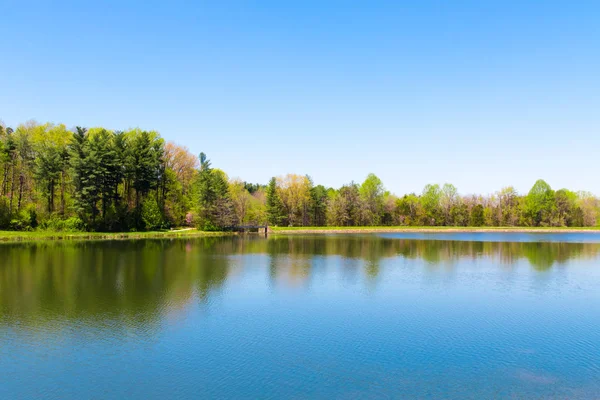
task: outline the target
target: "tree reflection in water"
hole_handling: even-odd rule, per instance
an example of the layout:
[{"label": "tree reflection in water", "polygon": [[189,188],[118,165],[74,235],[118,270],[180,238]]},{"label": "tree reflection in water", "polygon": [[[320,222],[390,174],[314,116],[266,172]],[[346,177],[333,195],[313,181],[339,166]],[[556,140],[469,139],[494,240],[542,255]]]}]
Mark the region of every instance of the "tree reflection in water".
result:
[{"label": "tree reflection in water", "polygon": [[420,261],[429,268],[440,266],[459,268],[461,260],[485,259],[498,266],[511,267],[523,260],[536,271],[541,272],[575,259],[594,259],[599,256],[600,244],[587,243],[515,242],[483,242],[393,239],[373,235],[341,236],[306,236],[261,238],[250,236],[189,239],[80,242],[45,242],[1,245],[0,250],[0,318],[35,323],[58,318],[100,320],[108,318],[124,321],[159,323],[163,314],[187,307],[197,301],[207,303],[226,283],[233,270],[246,268],[251,261],[253,266],[264,265],[267,278],[273,285],[303,285],[333,268],[340,268],[340,276],[352,277],[361,272],[369,280],[374,280],[385,271],[381,264],[383,260],[403,259]]}]

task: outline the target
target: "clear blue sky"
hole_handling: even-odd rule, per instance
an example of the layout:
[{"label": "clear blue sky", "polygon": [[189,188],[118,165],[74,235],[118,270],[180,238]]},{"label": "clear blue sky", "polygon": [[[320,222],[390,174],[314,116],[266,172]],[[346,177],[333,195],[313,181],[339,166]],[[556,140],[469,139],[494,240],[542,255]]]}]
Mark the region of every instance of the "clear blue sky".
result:
[{"label": "clear blue sky", "polygon": [[353,180],[361,182],[370,171],[378,175],[389,190],[399,194],[421,190],[426,183],[454,182],[461,193],[490,193],[510,183],[525,193],[538,177],[544,178],[556,189],[563,187],[600,192],[600,3],[579,1],[426,1],[410,2],[286,1],[208,2],[143,1],[43,2],[0,0],[0,118],[9,126],[29,120],[122,129],[133,127],[158,130],[166,138],[188,146],[195,153],[206,152],[215,166],[248,181],[265,182],[272,176],[288,173],[310,174],[317,183],[336,187]]}]

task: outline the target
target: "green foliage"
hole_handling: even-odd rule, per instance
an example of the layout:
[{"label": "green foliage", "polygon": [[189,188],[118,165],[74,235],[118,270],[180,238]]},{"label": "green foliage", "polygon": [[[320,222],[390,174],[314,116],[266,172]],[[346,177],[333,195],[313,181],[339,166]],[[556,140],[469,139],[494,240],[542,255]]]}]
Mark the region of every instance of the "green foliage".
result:
[{"label": "green foliage", "polygon": [[198,226],[201,230],[210,231],[216,231],[231,227],[237,224],[238,222],[233,203],[230,197],[228,187],[227,178],[223,171],[211,168],[210,163],[205,154],[201,152],[200,157],[201,166],[198,176],[198,216],[197,220]]},{"label": "green foliage", "polygon": [[379,225],[383,211],[384,187],[382,181],[375,175],[370,173],[360,187],[359,191],[361,198],[363,207],[361,211],[364,224],[369,225]]},{"label": "green foliage", "polygon": [[427,184],[424,189],[420,199],[425,213],[424,225],[429,225],[433,226],[441,224],[441,219],[440,201],[442,197],[442,192],[438,184]]},{"label": "green foliage", "polygon": [[147,230],[154,230],[164,228],[163,216],[155,197],[150,196],[143,201],[142,206],[141,214],[141,218],[144,224],[144,228]]},{"label": "green foliage", "polygon": [[310,222],[312,226],[322,226],[326,224],[327,218],[327,214],[328,198],[327,189],[321,185],[311,187],[310,194],[311,199],[310,204],[310,208],[311,220]]},{"label": "green foliage", "polygon": [[359,190],[357,185],[353,183],[343,186],[331,199],[329,203],[328,224],[336,226],[358,226],[362,225],[361,214],[361,202]]},{"label": "green foliage", "polygon": [[85,224],[80,218],[76,217],[71,217],[66,219],[62,219],[58,216],[54,215],[42,222],[39,227],[42,230],[50,231],[67,232],[81,232],[86,230]]},{"label": "green foliage", "polygon": [[[13,230],[22,231],[26,231],[34,229],[38,227],[38,217],[37,212],[34,206],[28,206],[12,216],[12,218],[7,225],[3,225],[3,227]],[[5,218],[7,217],[3,216],[3,224],[7,222]]]},{"label": "green foliage", "polygon": [[73,181],[75,188],[75,207],[79,215],[87,222],[94,226],[98,211],[98,205],[101,195],[101,189],[100,184],[102,178],[105,174],[104,166],[100,165],[99,154],[92,147],[89,136],[86,128],[77,127],[77,132],[73,134],[73,139],[71,147],[71,163],[72,167]]},{"label": "green foliage", "polygon": [[8,198],[4,197],[0,197],[0,229],[6,229],[10,227],[11,218]]},{"label": "green foliage", "polygon": [[414,226],[420,226],[425,225],[425,212],[419,197],[413,193],[412,194],[406,195],[396,201],[396,213],[395,218],[398,222],[399,225]]},{"label": "green foliage", "polygon": [[369,174],[361,185],[351,183],[338,189],[315,185],[309,176],[290,174],[270,180],[267,185],[253,184],[237,179],[230,181],[224,172],[212,167],[205,154],[200,155],[200,162],[184,147],[165,142],[157,132],[138,129],[114,132],[101,128],[78,128],[72,133],[64,125],[40,124],[30,121],[13,130],[0,125],[0,229],[31,230],[36,229],[55,230],[126,231],[164,228],[170,226],[196,226],[205,230],[221,230],[240,223],[280,226],[318,226],[322,225],[349,226],[398,225],[413,226],[520,226],[565,227],[595,226],[600,224],[600,200],[588,192],[573,192],[566,189],[555,191],[543,180],[537,181],[526,196],[518,194],[514,188],[507,187],[489,196],[460,196],[455,186],[447,183],[442,186],[435,184],[425,186],[421,194],[408,194],[398,198],[384,189],[383,183],[375,174]]},{"label": "green foliage", "polygon": [[540,179],[533,186],[526,197],[524,213],[525,223],[531,226],[551,226],[551,219],[552,215],[555,210],[555,196],[554,192],[546,182]]},{"label": "green foliage", "polygon": [[459,199],[458,199],[451,205],[446,224],[448,226],[467,226],[470,221],[470,217],[468,208],[466,204]]},{"label": "green foliage", "polygon": [[470,226],[479,227],[483,226],[485,224],[484,213],[484,207],[480,204],[476,204],[472,209],[471,211],[469,223]]},{"label": "green foliage", "polygon": [[277,182],[275,177],[271,178],[267,187],[266,194],[266,205],[267,219],[269,224],[276,226],[283,225],[285,220],[285,213],[282,201],[280,196],[277,190]]},{"label": "green foliage", "polygon": [[[115,133],[100,128],[88,131],[78,127],[71,142],[71,161],[73,181],[75,188],[75,209],[80,217],[93,230],[134,229],[144,229],[146,225],[142,203],[152,189],[157,195],[166,191],[158,192],[158,186],[164,181],[163,154],[163,141],[154,134],[136,130],[125,133],[119,132]],[[122,198],[119,193],[120,184],[127,204],[122,203]],[[131,203],[131,191],[135,192],[135,201]],[[162,202],[156,206],[162,209]]]},{"label": "green foliage", "polygon": [[128,156],[130,163],[129,169],[132,173],[132,185],[136,192],[136,205],[139,205],[143,197],[152,189],[156,188],[162,172],[161,167],[162,159],[164,152],[163,142],[162,139],[152,139],[151,134],[145,130],[134,135],[132,140],[131,147]]}]

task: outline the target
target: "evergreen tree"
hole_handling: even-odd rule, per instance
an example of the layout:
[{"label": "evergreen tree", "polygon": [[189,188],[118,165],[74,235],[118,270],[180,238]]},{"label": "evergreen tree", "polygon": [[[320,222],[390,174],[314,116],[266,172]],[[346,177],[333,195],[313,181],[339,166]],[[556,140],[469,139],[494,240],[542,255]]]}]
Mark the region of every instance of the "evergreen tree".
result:
[{"label": "evergreen tree", "polygon": [[63,166],[64,160],[59,149],[43,142],[39,149],[38,149],[35,161],[35,176],[42,189],[42,191],[47,200],[47,210],[50,214],[54,212],[54,207],[55,189],[61,175],[64,165]]},{"label": "evergreen tree", "polygon": [[238,223],[235,217],[235,212],[234,205],[229,195],[227,180],[223,171],[212,169],[210,162],[204,153],[200,153],[200,170],[198,176],[198,202],[199,228],[205,230],[217,230],[230,227]]},{"label": "evergreen tree", "polygon": [[75,204],[77,212],[83,220],[93,227],[95,227],[96,218],[98,214],[97,204],[101,196],[101,186],[98,180],[100,165],[97,152],[92,151],[90,145],[89,136],[86,128],[76,127],[77,131],[73,136],[73,141],[71,147],[71,163],[72,167],[73,181],[75,188]]},{"label": "evergreen tree", "polygon": [[114,188],[118,178],[118,159],[116,156],[115,145],[113,139],[113,134],[104,129],[95,134],[89,142],[90,146],[90,152],[94,160],[98,165],[95,172],[95,180],[99,190],[101,199],[101,215],[104,223],[106,221],[106,215],[109,208],[113,204],[114,198]]},{"label": "evergreen tree", "polygon": [[148,132],[144,131],[134,137],[131,150],[133,175],[133,187],[136,192],[136,207],[138,207],[143,197],[152,189],[156,187],[159,167],[157,154]]},{"label": "evergreen tree", "polygon": [[216,199],[217,198],[215,190],[212,184],[212,170],[210,161],[206,157],[205,153],[201,153],[199,157],[200,161],[200,170],[198,176],[198,220],[199,228],[205,230],[210,230],[216,228],[211,225],[211,217]]},{"label": "evergreen tree", "polygon": [[277,181],[274,176],[269,182],[266,193],[266,203],[267,219],[269,224],[272,225],[277,226],[283,223],[285,219],[285,213],[283,203],[279,194],[277,190]]},{"label": "evergreen tree", "polygon": [[327,190],[324,186],[320,185],[312,187],[310,191],[311,201],[310,203],[311,207],[310,211],[311,215],[311,226],[326,226],[327,207],[327,203],[328,199]]}]

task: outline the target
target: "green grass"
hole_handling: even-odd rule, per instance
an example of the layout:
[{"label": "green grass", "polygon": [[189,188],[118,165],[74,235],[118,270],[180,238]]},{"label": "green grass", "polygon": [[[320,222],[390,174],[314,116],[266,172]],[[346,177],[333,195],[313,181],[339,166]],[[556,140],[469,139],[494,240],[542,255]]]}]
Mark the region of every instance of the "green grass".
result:
[{"label": "green grass", "polygon": [[[25,241],[48,240],[119,240],[153,238],[199,237],[232,235],[232,232],[206,232],[193,229],[186,229],[182,230],[174,230],[139,232],[69,232],[47,231],[0,231],[0,241]],[[327,233],[396,232],[431,232],[458,231],[471,232],[492,231],[507,232],[505,231],[526,232],[538,231],[542,232],[579,231],[583,232],[587,231],[600,232],[600,227],[571,228],[567,227],[534,227],[530,228],[522,227],[435,227],[425,226],[421,227],[403,226],[379,226],[341,227],[328,226],[324,227],[268,227],[273,234],[312,233]]]},{"label": "green grass", "polygon": [[46,231],[0,231],[0,241],[22,241],[45,240],[121,240],[132,239],[155,238],[191,237],[218,236],[229,235],[229,233],[219,232],[206,232],[193,229],[191,230],[156,231],[140,232],[68,232]]}]

